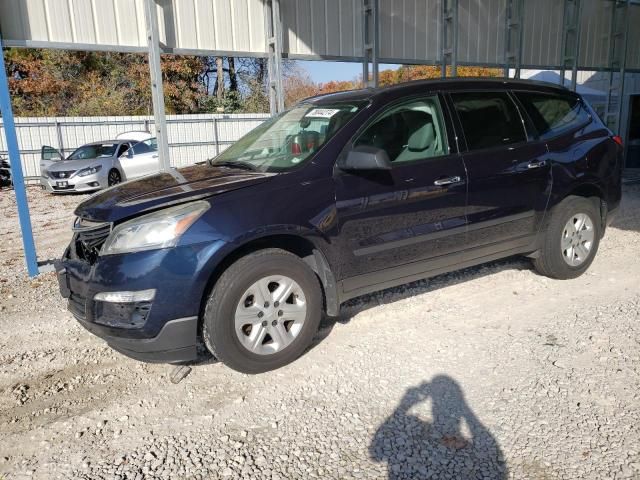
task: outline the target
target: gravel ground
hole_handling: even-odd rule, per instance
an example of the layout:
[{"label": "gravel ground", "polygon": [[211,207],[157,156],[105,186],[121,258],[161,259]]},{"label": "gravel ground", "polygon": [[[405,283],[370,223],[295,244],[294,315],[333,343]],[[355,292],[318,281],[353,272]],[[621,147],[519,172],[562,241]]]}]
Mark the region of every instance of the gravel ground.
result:
[{"label": "gravel ground", "polygon": [[[525,259],[508,259],[350,301],[337,323],[325,323],[313,348],[291,366],[259,376],[242,375],[214,362],[197,366],[178,386],[169,382],[171,366],[142,364],[118,355],[77,325],[58,296],[54,275],[49,273],[28,281],[24,270],[13,194],[0,191],[0,329],[0,478],[123,479],[162,478],[388,478],[567,479],[640,478],[640,186],[626,186],[621,214],[605,238],[592,268],[583,276],[573,281],[554,281],[535,274]],[[40,258],[58,257],[69,238],[73,207],[83,196],[52,196],[31,188],[29,194]]]}]

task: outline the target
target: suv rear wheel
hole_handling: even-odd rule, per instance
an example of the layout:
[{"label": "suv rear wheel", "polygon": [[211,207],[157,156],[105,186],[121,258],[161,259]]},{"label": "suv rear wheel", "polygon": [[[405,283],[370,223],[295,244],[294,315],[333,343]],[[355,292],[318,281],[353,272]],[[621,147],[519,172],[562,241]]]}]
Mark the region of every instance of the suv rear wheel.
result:
[{"label": "suv rear wheel", "polygon": [[235,262],[223,273],[215,285],[207,302],[204,315],[203,336],[206,344],[212,354],[231,368],[244,373],[260,373],[278,368],[291,362],[301,355],[311,342],[320,323],[323,305],[321,286],[315,274],[304,261],[295,255],[281,249],[266,249],[248,255]]},{"label": "suv rear wheel", "polygon": [[539,257],[534,259],[534,266],[538,272],[551,278],[562,279],[576,278],[586,271],[592,262],[598,249],[601,234],[600,217],[594,201],[583,197],[572,196],[567,198],[554,208]]}]

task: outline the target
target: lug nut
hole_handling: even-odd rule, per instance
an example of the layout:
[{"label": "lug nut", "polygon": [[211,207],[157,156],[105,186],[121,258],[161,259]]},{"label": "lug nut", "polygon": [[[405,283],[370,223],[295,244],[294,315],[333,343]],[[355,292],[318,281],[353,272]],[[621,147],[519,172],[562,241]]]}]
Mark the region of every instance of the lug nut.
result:
[{"label": "lug nut", "polygon": [[267,327],[268,322],[266,320],[262,322],[262,326],[265,327]]},{"label": "lug nut", "polygon": [[277,320],[273,320],[272,322],[272,326],[274,326],[274,328],[277,324]]},{"label": "lug nut", "polygon": [[264,314],[263,312],[259,312],[258,314],[258,318],[262,318]]},{"label": "lug nut", "polygon": [[268,308],[269,306],[269,302],[265,302],[264,304],[264,308]]},{"label": "lug nut", "polygon": [[281,310],[278,311],[278,316],[282,316],[283,315],[283,311]]},{"label": "lug nut", "polygon": [[275,301],[274,303],[274,307],[276,307],[276,309],[279,305],[279,301]]}]

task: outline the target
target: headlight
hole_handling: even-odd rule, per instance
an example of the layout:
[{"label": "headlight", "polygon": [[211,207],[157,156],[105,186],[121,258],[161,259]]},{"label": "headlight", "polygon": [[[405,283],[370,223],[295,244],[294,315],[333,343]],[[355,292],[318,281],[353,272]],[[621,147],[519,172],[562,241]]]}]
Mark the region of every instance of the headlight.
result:
[{"label": "headlight", "polygon": [[83,177],[94,174],[100,171],[102,167],[101,165],[98,165],[94,166],[82,169],[77,172],[77,176]]},{"label": "headlight", "polygon": [[116,226],[110,234],[102,247],[101,255],[105,255],[164,248],[175,246],[183,233],[210,207],[206,201],[199,201],[165,209],[133,219]]}]

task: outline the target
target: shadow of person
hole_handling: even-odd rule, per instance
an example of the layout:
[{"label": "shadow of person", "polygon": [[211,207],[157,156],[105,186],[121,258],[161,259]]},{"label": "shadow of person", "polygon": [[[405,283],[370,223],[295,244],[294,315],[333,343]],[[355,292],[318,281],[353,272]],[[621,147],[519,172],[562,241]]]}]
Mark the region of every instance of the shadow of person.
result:
[{"label": "shadow of person", "polygon": [[[483,426],[466,403],[460,386],[449,376],[439,375],[417,387],[408,389],[397,408],[378,429],[369,447],[370,457],[379,462],[387,462],[388,479],[506,479],[507,471],[499,445],[488,430]],[[420,404],[430,399],[432,408],[432,423],[425,421],[419,416]]]}]

